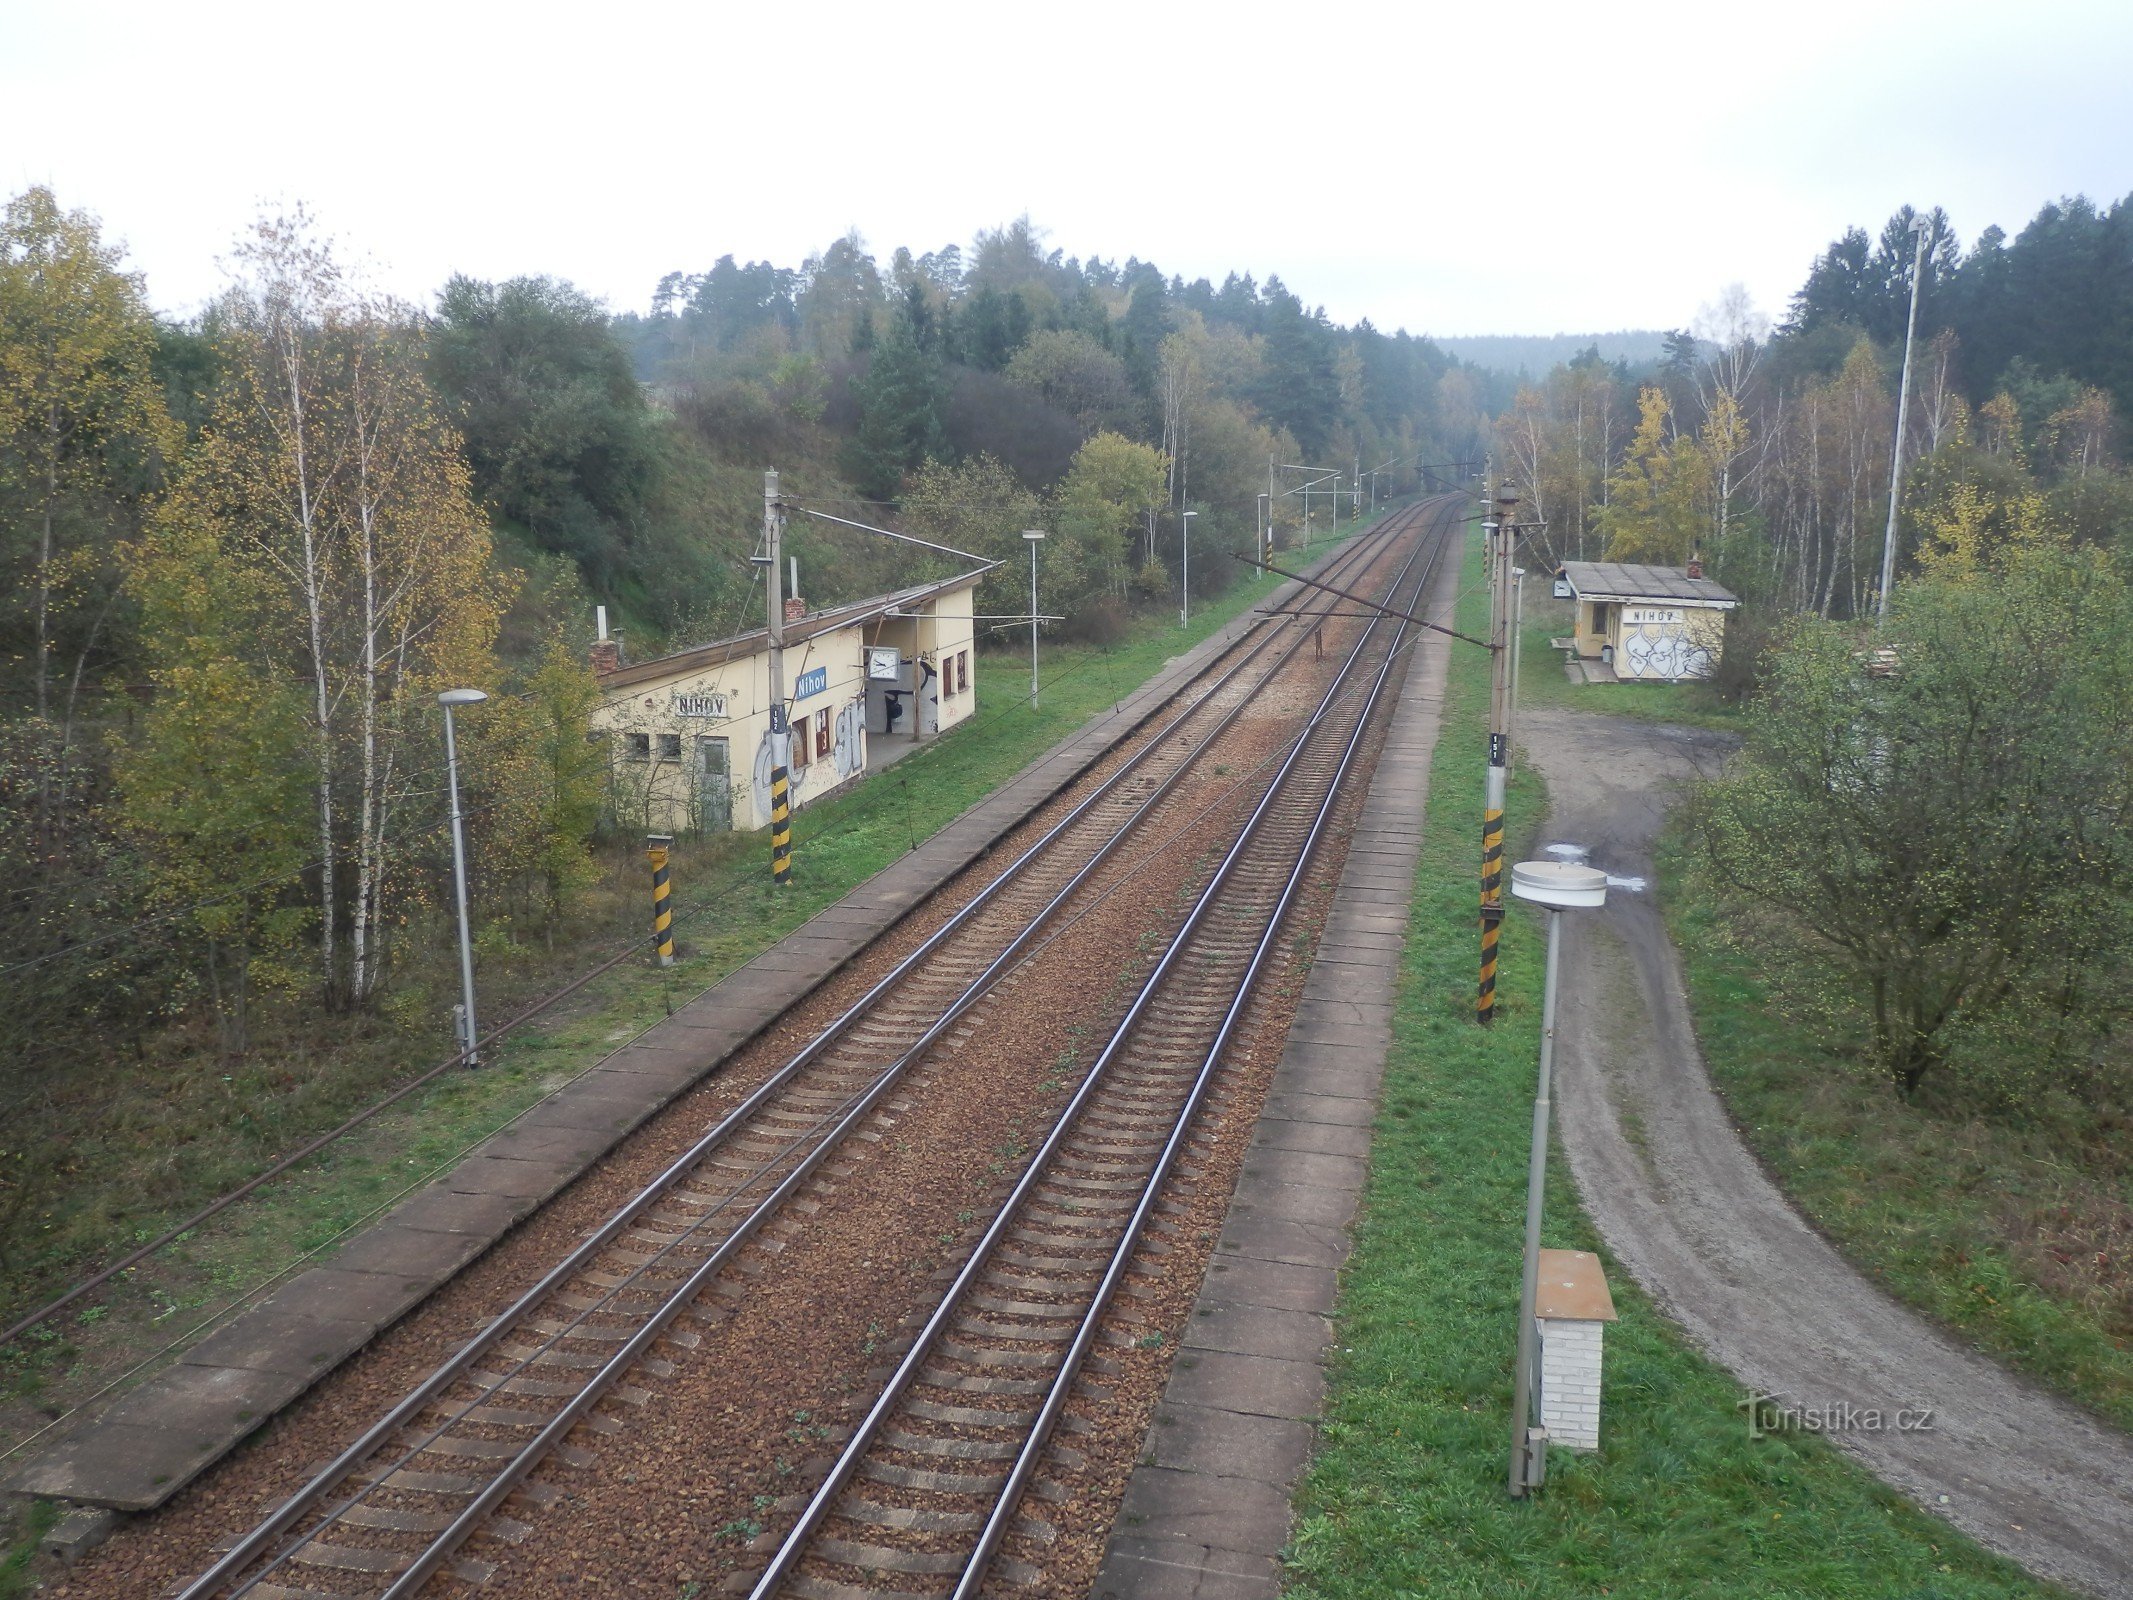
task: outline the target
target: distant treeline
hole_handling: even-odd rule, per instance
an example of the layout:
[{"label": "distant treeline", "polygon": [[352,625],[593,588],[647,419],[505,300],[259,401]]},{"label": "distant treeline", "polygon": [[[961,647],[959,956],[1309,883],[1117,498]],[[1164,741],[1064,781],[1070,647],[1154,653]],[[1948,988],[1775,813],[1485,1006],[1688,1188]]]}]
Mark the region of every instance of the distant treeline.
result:
[{"label": "distant treeline", "polygon": [[1623,363],[1633,369],[1655,366],[1665,354],[1667,334],[1664,330],[1635,329],[1589,334],[1432,336],[1432,342],[1455,358],[1489,372],[1535,379],[1589,351],[1608,363]]}]

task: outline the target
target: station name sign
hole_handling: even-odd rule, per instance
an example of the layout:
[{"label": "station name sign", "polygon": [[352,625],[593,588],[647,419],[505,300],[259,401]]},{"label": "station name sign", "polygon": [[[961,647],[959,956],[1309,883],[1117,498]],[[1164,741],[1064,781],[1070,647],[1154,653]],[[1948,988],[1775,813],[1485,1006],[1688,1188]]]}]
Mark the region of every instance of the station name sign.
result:
[{"label": "station name sign", "polygon": [[672,712],[676,717],[722,720],[729,718],[728,696],[724,693],[712,691],[677,692],[672,696]]},{"label": "station name sign", "polygon": [[1624,621],[1627,626],[1654,625],[1679,625],[1685,621],[1682,608],[1641,606],[1625,607]]},{"label": "station name sign", "polygon": [[794,691],[794,699],[801,699],[824,692],[827,687],[827,666],[814,668],[801,674],[796,681]]}]

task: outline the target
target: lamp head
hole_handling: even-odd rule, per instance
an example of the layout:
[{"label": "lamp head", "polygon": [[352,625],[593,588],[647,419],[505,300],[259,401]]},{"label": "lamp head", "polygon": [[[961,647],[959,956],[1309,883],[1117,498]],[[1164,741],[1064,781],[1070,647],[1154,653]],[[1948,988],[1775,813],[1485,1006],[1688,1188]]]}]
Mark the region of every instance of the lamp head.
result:
[{"label": "lamp head", "polygon": [[1025,530],[1022,535],[1025,539],[1032,542],[1044,539],[1048,536],[1044,530]]},{"label": "lamp head", "polygon": [[487,692],[469,688],[448,690],[441,693],[437,697],[440,704],[449,707],[466,706],[484,702],[488,697]]},{"label": "lamp head", "polygon": [[1554,910],[1604,906],[1607,887],[1607,874],[1593,867],[1559,860],[1518,862],[1512,868],[1512,890],[1518,897]]}]

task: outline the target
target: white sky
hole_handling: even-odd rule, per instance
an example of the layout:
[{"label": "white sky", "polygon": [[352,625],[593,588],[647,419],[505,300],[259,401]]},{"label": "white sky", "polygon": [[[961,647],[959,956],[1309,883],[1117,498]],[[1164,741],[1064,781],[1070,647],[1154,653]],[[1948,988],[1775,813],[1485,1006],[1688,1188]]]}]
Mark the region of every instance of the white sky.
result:
[{"label": "white sky", "polygon": [[778,2],[709,6],[360,0],[354,5],[0,0],[0,186],[47,182],[125,240],[159,307],[187,311],[223,282],[217,260],[263,203],[300,199],[392,289],[424,302],[449,273],[562,275],[622,309],[642,308],[663,271],[705,269],[722,253],[791,265],[854,225],[883,259],[900,243],[922,252],[1028,211],[1070,255],[1141,256],[1190,277],[1273,273],[1338,319],[1441,333],[1588,331],[1683,324],[1735,279],[1775,314],[1817,252],[1849,223],[1877,227],[1902,202],[1946,205],[1967,245],[1988,222],[2016,231],[2046,198],[2083,191],[2104,204],[2133,190],[2133,5],[2126,0],[1790,0],[1611,3],[1216,5]]}]

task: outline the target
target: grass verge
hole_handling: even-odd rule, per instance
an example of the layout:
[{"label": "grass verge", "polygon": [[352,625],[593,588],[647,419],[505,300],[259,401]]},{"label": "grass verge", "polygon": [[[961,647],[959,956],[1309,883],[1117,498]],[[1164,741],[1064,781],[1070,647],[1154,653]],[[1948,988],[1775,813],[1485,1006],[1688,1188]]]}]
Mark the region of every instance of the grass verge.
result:
[{"label": "grass verge", "polygon": [[[0,1350],[0,1459],[70,1407],[177,1342],[236,1300],[317,1255],[455,1162],[466,1149],[885,867],[1155,674],[1169,660],[1259,602],[1272,586],[1246,580],[1196,613],[1188,629],[1161,615],[1139,619],[1115,646],[1046,646],[1041,712],[1021,700],[1014,652],[984,657],[976,717],[881,774],[795,813],[794,885],[773,890],[766,833],[680,840],[673,855],[679,962],[671,969],[627,962],[491,1051],[481,1072],[448,1075],[127,1275],[106,1292]],[[264,1047],[235,1068],[208,1055],[179,1072],[161,1055],[114,1056],[95,1091],[47,1099],[34,1116],[66,1120],[22,1139],[23,1152],[46,1151],[40,1203],[16,1214],[5,1243],[8,1286],[0,1295],[0,1318],[10,1318],[228,1189],[449,1051],[440,1026],[456,993],[456,946],[434,939],[377,1016],[346,1018],[287,1048]],[[482,947],[480,977],[487,1015],[499,1018],[644,932],[650,891],[642,856],[622,846],[608,852],[592,910],[552,952],[541,943]]]},{"label": "grass verge", "polygon": [[[1796,1435],[1751,1439],[1733,1380],[1693,1351],[1618,1269],[1611,1274],[1620,1319],[1608,1335],[1603,1452],[1594,1457],[1553,1456],[1548,1487],[1529,1504],[1503,1494],[1526,1154],[1537,1044],[1542,933],[1524,913],[1506,920],[1498,1026],[1484,1034],[1469,1021],[1474,964],[1475,748],[1486,707],[1486,658],[1455,647],[1365,1206],[1338,1313],[1339,1335],[1321,1449],[1300,1492],[1290,1563],[1291,1594],[1321,1600],[1436,1596],[1907,1596],[1945,1600],[2054,1594],[1896,1496],[1822,1440]],[[1599,1249],[1559,1158],[1551,1163],[1546,1238],[1551,1245]],[[1509,796],[1513,818],[1537,819],[1544,797],[1524,773]],[[1461,624],[1475,632],[1486,601],[1469,593]],[[1512,846],[1533,842],[1529,819]]]}]

